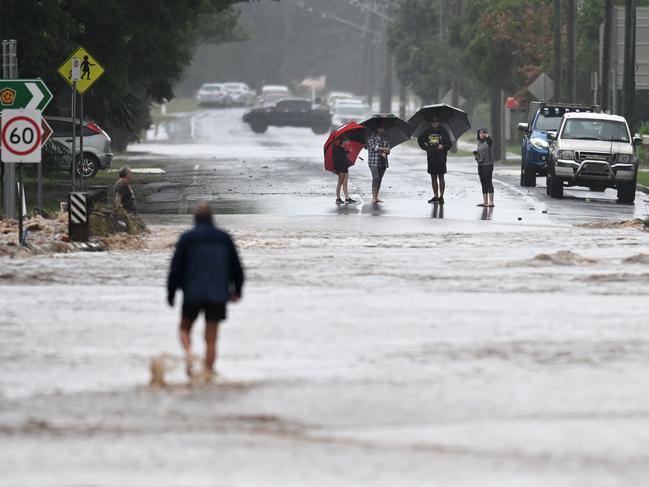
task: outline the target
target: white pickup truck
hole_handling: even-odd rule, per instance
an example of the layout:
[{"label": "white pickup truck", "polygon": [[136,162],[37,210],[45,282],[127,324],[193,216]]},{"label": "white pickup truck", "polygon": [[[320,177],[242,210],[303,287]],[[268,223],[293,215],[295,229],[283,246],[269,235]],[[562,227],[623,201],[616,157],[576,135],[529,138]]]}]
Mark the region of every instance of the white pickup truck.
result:
[{"label": "white pickup truck", "polygon": [[631,136],[627,122],[624,117],[600,113],[571,112],[564,115],[557,132],[549,134],[550,144],[547,179],[547,194],[553,198],[562,198],[564,186],[585,186],[597,191],[603,191],[607,188],[616,188],[618,200],[624,203],[633,203],[635,199],[638,164],[633,145],[641,144],[641,138]]}]

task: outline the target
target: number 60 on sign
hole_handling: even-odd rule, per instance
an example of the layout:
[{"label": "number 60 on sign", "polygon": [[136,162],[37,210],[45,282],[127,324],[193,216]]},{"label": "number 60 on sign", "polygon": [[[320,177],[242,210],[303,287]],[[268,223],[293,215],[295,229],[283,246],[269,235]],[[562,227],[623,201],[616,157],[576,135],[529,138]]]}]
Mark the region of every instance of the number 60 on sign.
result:
[{"label": "number 60 on sign", "polygon": [[41,163],[41,158],[42,128],[41,129],[42,117],[42,112],[38,110],[15,110],[9,109],[2,112],[2,123],[0,131],[0,137],[2,152],[2,162],[9,163]]}]

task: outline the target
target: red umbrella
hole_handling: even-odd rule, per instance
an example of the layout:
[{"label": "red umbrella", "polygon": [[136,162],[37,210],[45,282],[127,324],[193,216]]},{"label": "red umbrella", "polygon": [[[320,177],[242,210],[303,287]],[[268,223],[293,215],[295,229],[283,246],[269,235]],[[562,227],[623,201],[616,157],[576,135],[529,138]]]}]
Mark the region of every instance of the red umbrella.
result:
[{"label": "red umbrella", "polygon": [[354,165],[360,152],[364,147],[366,143],[366,127],[353,122],[340,126],[337,130],[332,131],[324,145],[324,153],[325,169],[334,173],[333,149],[336,139],[344,137],[348,139],[344,146],[347,153],[347,158]]}]

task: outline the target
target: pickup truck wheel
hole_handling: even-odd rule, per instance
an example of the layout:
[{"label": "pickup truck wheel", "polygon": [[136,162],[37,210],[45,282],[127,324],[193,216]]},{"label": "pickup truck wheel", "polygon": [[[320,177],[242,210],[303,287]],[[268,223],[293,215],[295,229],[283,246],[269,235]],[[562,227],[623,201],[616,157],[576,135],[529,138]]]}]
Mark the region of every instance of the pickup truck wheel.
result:
[{"label": "pickup truck wheel", "polygon": [[563,198],[563,190],[564,188],[562,180],[555,177],[549,171],[547,178],[547,187],[546,191],[548,195],[552,198]]},{"label": "pickup truck wheel", "polygon": [[328,124],[323,123],[319,124],[315,123],[312,127],[312,131],[316,134],[320,135],[329,132],[330,128]]},{"label": "pickup truck wheel", "polygon": [[521,179],[521,186],[526,187],[536,187],[536,172],[530,168],[523,162],[522,168]]},{"label": "pickup truck wheel", "polygon": [[268,127],[264,122],[260,121],[252,121],[250,125],[253,132],[258,133],[264,133],[267,131]]},{"label": "pickup truck wheel", "polygon": [[617,195],[618,201],[622,203],[626,203],[630,204],[634,203],[635,199],[636,189],[636,182],[635,180],[631,182],[620,183],[618,184]]}]

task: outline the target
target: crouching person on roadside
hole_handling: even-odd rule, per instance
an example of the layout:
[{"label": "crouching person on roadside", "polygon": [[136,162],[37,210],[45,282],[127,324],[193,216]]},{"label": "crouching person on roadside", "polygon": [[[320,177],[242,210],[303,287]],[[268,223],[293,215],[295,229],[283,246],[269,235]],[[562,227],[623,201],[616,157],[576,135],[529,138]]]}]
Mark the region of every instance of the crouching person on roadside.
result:
[{"label": "crouching person on roadside", "polygon": [[191,328],[199,313],[204,312],[206,321],[205,336],[206,347],[205,368],[208,378],[214,375],[219,323],[226,319],[226,306],[228,301],[237,302],[241,298],[244,274],[236,248],[229,234],[215,227],[209,205],[201,203],[194,208],[195,227],[180,237],[172,260],[168,281],[168,304],[173,307],[177,289],[182,289],[183,293],[182,315],[180,325],[180,337],[185,354],[187,373],[191,378],[193,357],[191,343]]},{"label": "crouching person on roadside", "polygon": [[124,209],[126,212],[134,214],[136,213],[136,202],[134,193],[130,185],[132,178],[132,170],[127,166],[123,166],[119,172],[119,178],[114,187],[114,200],[115,206]]}]

